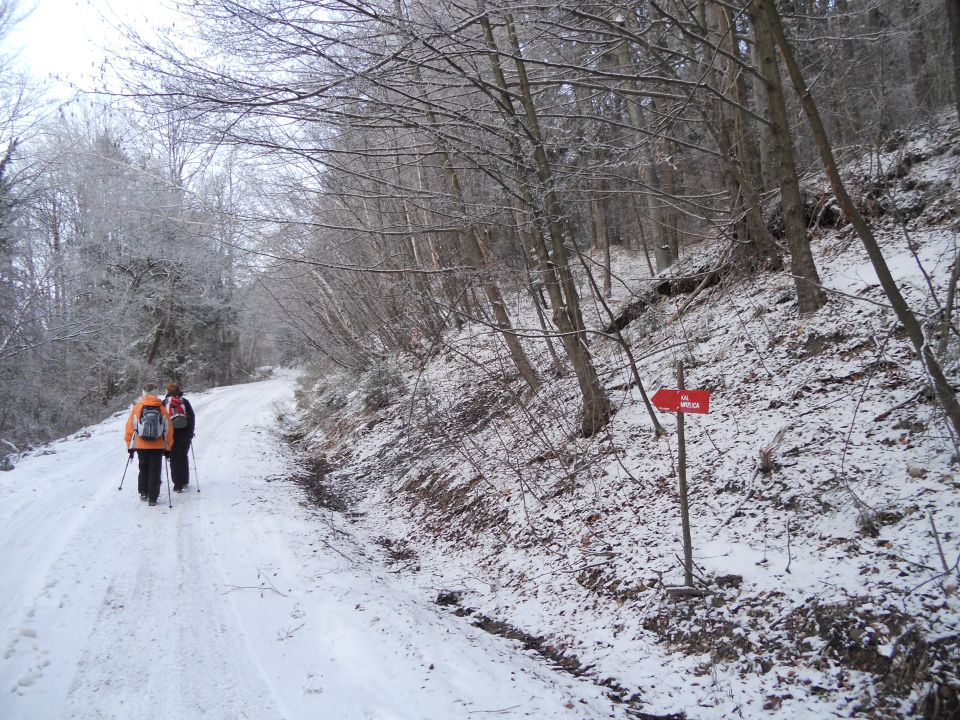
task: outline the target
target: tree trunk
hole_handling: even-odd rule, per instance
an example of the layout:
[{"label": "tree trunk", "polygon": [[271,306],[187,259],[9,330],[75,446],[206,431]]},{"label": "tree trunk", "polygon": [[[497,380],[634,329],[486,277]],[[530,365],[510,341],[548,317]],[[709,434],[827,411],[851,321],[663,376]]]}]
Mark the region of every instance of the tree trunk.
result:
[{"label": "tree trunk", "polygon": [[[418,311],[423,314],[423,326],[432,334],[437,332],[442,326],[442,319],[439,314],[435,300],[433,296],[432,287],[419,272],[413,272],[406,279],[420,296],[418,304]],[[414,268],[418,271],[426,266],[415,234],[412,214],[406,194],[401,194],[400,200],[406,233],[406,246],[409,251],[409,256]],[[394,169],[398,189],[403,186],[402,172],[400,162],[401,147],[395,130],[393,140],[396,153],[394,160]]]},{"label": "tree trunk", "polygon": [[[612,286],[609,237],[605,209],[601,196],[603,184],[601,180],[593,177],[593,172],[603,164],[603,157],[599,150],[593,148],[589,154],[584,157],[590,161],[582,164],[585,177],[585,188],[580,191],[587,201],[588,224],[591,245],[594,251],[601,254],[603,266],[603,295],[607,298],[611,298]],[[584,96],[583,88],[578,85],[574,89],[580,111],[584,119],[588,119],[592,116],[593,110],[589,98]],[[582,127],[581,132],[584,139],[590,135],[587,127]]]},{"label": "tree trunk", "polygon": [[927,38],[922,20],[923,10],[917,0],[901,0],[902,26],[909,28],[907,44],[908,76],[911,80],[914,101],[912,105],[913,112],[924,114],[929,113],[933,104],[931,94],[933,90],[933,79],[929,69],[927,45]]},{"label": "tree trunk", "polygon": [[947,34],[951,38],[953,66],[953,87],[955,106],[957,110],[958,121],[960,121],[960,0],[945,0],[948,20]]},{"label": "tree trunk", "polygon": [[[537,176],[545,192],[545,219],[536,218],[538,211],[523,177],[524,165],[519,145],[520,132],[516,132],[511,143],[520,176],[520,189],[524,196],[524,201],[536,213],[532,236],[553,308],[553,319],[577,378],[583,400],[581,431],[585,436],[592,436],[608,423],[610,414],[610,403],[597,375],[586,341],[578,295],[563,242],[564,234],[562,226],[563,210],[553,191],[553,180],[529,86],[520,45],[514,29],[512,17],[504,18],[518,76],[518,92],[528,124],[527,130],[533,146]],[[499,60],[499,53],[488,17],[483,15],[480,19],[488,49],[488,56],[508,120],[517,131],[520,123]],[[542,222],[549,232],[552,254],[537,223]]]},{"label": "tree trunk", "polygon": [[772,37],[769,28],[769,19],[763,11],[763,5],[755,5],[752,20],[754,24],[761,74],[764,78],[772,128],[773,150],[779,179],[784,226],[784,230],[791,255],[791,269],[797,294],[799,314],[814,313],[827,302],[820,285],[820,281],[808,239],[803,212],[803,202],[796,173],[795,160],[779,69]]},{"label": "tree trunk", "polygon": [[[678,259],[672,250],[676,248],[676,244],[670,241],[671,235],[668,230],[666,214],[662,210],[658,200],[651,195],[652,192],[662,192],[659,173],[656,168],[656,159],[652,150],[649,164],[645,167],[641,165],[638,169],[641,182],[646,181],[648,192],[643,193],[647,213],[652,223],[654,231],[651,238],[654,248],[657,271],[663,271]],[[631,125],[639,136],[643,123],[637,98],[639,90],[637,82],[631,79],[624,82],[630,92],[626,99],[627,110]],[[615,52],[620,70],[625,76],[632,63],[627,38],[625,36],[617,45]]]},{"label": "tree trunk", "polygon": [[656,274],[651,260],[647,238],[643,225],[643,220],[638,207],[634,201],[634,209],[636,217],[638,241],[638,243],[643,252],[648,268],[651,277]]},{"label": "tree trunk", "polygon": [[[675,261],[680,258],[681,244],[681,215],[674,203],[665,203],[664,213],[666,222],[665,229],[670,255]],[[668,198],[678,198],[680,191],[674,164],[679,154],[679,147],[665,139],[664,143],[668,158],[662,167],[661,177],[664,192]]]},{"label": "tree trunk", "polygon": [[[458,306],[463,305],[464,301],[463,293],[458,291],[449,275],[445,273],[441,275],[440,281],[442,292],[450,310],[450,314],[458,331],[463,327],[463,314],[457,310]],[[441,241],[435,237],[435,233],[429,233],[427,239],[427,246],[430,252],[430,262],[433,269],[444,267]],[[428,179],[424,177],[423,164],[417,163],[416,167],[417,173],[418,191],[422,193],[430,191]],[[419,214],[421,224],[425,227],[430,226],[429,217],[423,203],[419,203]]]},{"label": "tree trunk", "polygon": [[[761,192],[775,186],[777,174],[774,157],[770,150],[773,144],[773,139],[769,125],[762,123],[758,123],[758,147],[760,155],[761,171]],[[769,120],[769,116],[763,112],[766,102],[766,90],[763,83],[754,78],[751,85],[758,114],[762,115]],[[754,42],[751,46],[751,58],[755,67],[761,67],[758,45]]]},{"label": "tree trunk", "polygon": [[[467,232],[457,232],[471,260],[480,274],[482,289],[493,311],[495,320],[510,353],[515,366],[533,394],[540,388],[540,380],[525,353],[519,339],[513,330],[511,321],[499,288],[493,279],[475,226],[472,222]],[[455,200],[461,207],[466,218],[464,194],[449,153],[440,147],[439,152],[442,160],[443,170]],[[440,127],[433,111],[428,111],[428,117],[433,127]],[[414,72],[418,87],[423,84],[418,71]]]},{"label": "tree trunk", "polygon": [[[604,297],[609,299],[612,295],[612,282],[611,255],[606,213],[602,199],[595,196],[592,202],[595,227],[594,248],[600,251],[602,259],[603,276],[602,281]],[[599,180],[596,185],[600,185]]]},{"label": "tree trunk", "polygon": [[[734,35],[734,28],[725,9],[712,4],[707,15],[709,36],[718,49],[724,46],[729,56],[717,55],[707,72],[714,77],[714,85],[718,88],[728,87],[733,101],[732,108],[716,99],[715,113],[717,118],[715,135],[724,176],[727,181],[733,219],[739,243],[736,255],[745,256],[751,263],[754,256],[767,256],[771,269],[779,270],[782,266],[781,254],[764,221],[759,189],[762,185],[762,173],[759,163],[759,152],[755,149],[752,136],[748,131],[748,122],[742,110],[746,93],[743,87],[740,69],[728,58],[740,56]],[[709,125],[710,117],[705,114],[704,119]]]},{"label": "tree trunk", "polygon": [[518,89],[531,134],[538,178],[545,191],[547,222],[552,248],[552,260],[564,292],[565,306],[554,307],[554,321],[563,334],[564,343],[579,383],[584,402],[581,430],[585,436],[592,436],[608,423],[610,415],[610,403],[594,367],[586,340],[585,326],[582,317],[579,298],[564,243],[566,235],[562,227],[563,209],[554,190],[555,186],[527,76],[521,48],[511,16],[507,14],[505,21],[518,75]]},{"label": "tree trunk", "polygon": [[[540,381],[533,367],[530,363],[515,333],[498,285],[493,280],[488,263],[476,228],[472,223],[468,230],[459,234],[471,260],[480,273],[482,289],[493,311],[496,322],[518,371],[533,393],[539,389]],[[441,151],[443,166],[452,190],[458,203],[463,204],[463,191],[449,155],[446,151]]]},{"label": "tree trunk", "polygon": [[554,371],[558,374],[562,371],[562,365],[555,349],[547,323],[544,311],[545,302],[542,296],[542,283],[535,281],[530,263],[531,254],[536,255],[533,241],[523,229],[522,212],[518,206],[513,206],[513,213],[515,230],[522,252],[525,270],[527,276],[529,293],[538,317],[538,321],[544,337],[551,358]]},{"label": "tree trunk", "polygon": [[644,193],[644,199],[650,216],[654,224],[656,231],[654,239],[654,254],[658,272],[670,267],[678,258],[674,252],[675,244],[670,242],[671,234],[668,229],[667,217],[658,195],[664,194],[659,173],[656,166],[657,161],[651,152],[651,158],[649,164],[640,170],[641,176],[647,180],[648,191]]}]

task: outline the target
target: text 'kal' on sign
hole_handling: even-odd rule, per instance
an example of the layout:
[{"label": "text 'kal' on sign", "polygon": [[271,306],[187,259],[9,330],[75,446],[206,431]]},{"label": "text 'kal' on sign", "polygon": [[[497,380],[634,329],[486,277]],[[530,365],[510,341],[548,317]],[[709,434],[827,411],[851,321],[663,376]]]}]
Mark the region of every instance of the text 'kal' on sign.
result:
[{"label": "text 'kal' on sign", "polygon": [[658,409],[669,412],[709,414],[710,390],[684,390],[661,388],[651,398],[652,402]]}]

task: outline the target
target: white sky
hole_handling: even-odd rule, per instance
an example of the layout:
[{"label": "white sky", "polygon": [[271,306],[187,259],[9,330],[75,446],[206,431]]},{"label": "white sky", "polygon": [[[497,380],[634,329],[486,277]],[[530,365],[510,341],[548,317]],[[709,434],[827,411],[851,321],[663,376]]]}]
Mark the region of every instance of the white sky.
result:
[{"label": "white sky", "polygon": [[12,32],[6,43],[9,52],[18,52],[18,65],[38,79],[60,77],[85,89],[98,72],[106,56],[123,46],[123,38],[116,25],[126,22],[142,28],[144,23],[156,25],[172,17],[173,12],[154,1],[132,0],[20,0],[18,10],[23,15],[35,8]]}]

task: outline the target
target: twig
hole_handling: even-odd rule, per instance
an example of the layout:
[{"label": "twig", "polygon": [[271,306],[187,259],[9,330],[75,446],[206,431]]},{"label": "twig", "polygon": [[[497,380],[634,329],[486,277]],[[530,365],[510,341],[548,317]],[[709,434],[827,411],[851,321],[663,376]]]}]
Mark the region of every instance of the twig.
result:
[{"label": "twig", "polygon": [[305,626],[305,623],[301,623],[299,626],[286,630],[280,631],[279,629],[277,632],[277,640],[284,641],[292,637],[294,633],[301,629]]},{"label": "twig", "polygon": [[468,714],[478,714],[482,713],[497,714],[502,714],[520,707],[520,705],[515,705],[500,709],[488,710],[472,710],[468,711]]},{"label": "twig", "polygon": [[[754,493],[754,489],[750,489],[746,495],[736,507],[733,513],[726,518],[714,532],[710,539],[713,540],[722,528],[726,526],[735,518],[742,508],[752,497]],[[758,467],[753,476],[755,478],[759,471]]]},{"label": "twig", "polygon": [[937,549],[942,565],[945,574],[950,572],[948,564],[943,551],[939,536],[932,513],[928,513],[929,522],[931,526]]},{"label": "twig", "polygon": [[730,242],[721,252],[715,265],[711,270],[706,273],[700,283],[691,294],[687,297],[683,303],[679,304],[675,312],[668,321],[668,324],[672,323],[679,319],[685,311],[697,298],[726,263],[728,257],[735,246],[735,242]]},{"label": "twig", "polygon": [[925,586],[947,576],[956,571],[960,568],[960,556],[958,556],[957,562],[955,562],[953,567],[948,569],[946,572],[939,573],[914,587],[909,590],[905,595],[910,595]]},{"label": "twig", "polygon": [[912,403],[917,399],[925,394],[926,389],[924,389],[915,393],[901,403],[881,413],[874,418],[874,422],[882,421],[888,417],[891,413]]},{"label": "twig", "polygon": [[670,587],[665,587],[664,590],[669,596],[694,597],[703,597],[709,593],[701,589],[689,586],[672,586]]},{"label": "twig", "polygon": [[706,427],[701,428],[710,443],[718,454],[718,455],[722,455],[722,452],[713,439]]},{"label": "twig", "polygon": [[341,556],[342,557],[352,563],[354,563],[354,559],[349,557],[343,552],[326,540],[322,538],[317,539],[325,546]]},{"label": "twig", "polygon": [[857,416],[867,391],[875,375],[876,368],[885,351],[887,344],[893,335],[894,325],[890,330],[878,348],[877,360],[870,369],[862,390],[853,411],[842,449],[839,471],[834,472],[835,478],[843,484],[853,499],[858,509],[862,513],[865,508],[875,515],[877,514],[876,510],[863,500],[854,490],[846,478],[845,470],[845,462]]},{"label": "twig", "polygon": [[936,569],[925,564],[914,561],[891,552],[880,552],[879,555],[893,560],[911,565],[920,569],[929,571],[936,572]]},{"label": "twig", "polygon": [[749,344],[757,355],[760,364],[771,380],[775,379],[775,375],[770,371],[765,362],[762,354],[758,346],[754,341],[747,325],[744,321],[737,305],[731,300],[730,304],[733,308],[737,316],[738,320],[744,331],[746,339]]},{"label": "twig", "polygon": [[790,523],[789,518],[786,523],[787,546],[788,560],[785,570],[786,573],[791,573],[790,566],[792,562],[791,543]]},{"label": "twig", "polygon": [[287,597],[287,595],[278,590],[274,587],[270,586],[227,586],[230,588],[222,594],[224,595],[236,590],[250,589],[253,590],[270,590],[283,597]]},{"label": "twig", "polygon": [[574,568],[562,568],[557,570],[549,571],[527,579],[531,581],[550,575],[561,573],[576,573],[588,569],[608,565],[614,560],[612,559],[601,562],[589,564]]}]

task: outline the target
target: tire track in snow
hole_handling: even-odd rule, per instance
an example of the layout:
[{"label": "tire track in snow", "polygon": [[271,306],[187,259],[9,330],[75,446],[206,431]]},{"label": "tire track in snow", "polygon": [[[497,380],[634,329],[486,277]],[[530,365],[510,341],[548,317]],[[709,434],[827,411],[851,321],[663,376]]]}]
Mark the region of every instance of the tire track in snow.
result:
[{"label": "tire track in snow", "polygon": [[234,618],[223,613],[220,593],[209,567],[205,567],[203,541],[193,530],[196,525],[180,522],[172,533],[170,512],[152,516],[144,530],[156,533],[155,551],[137,561],[135,576],[125,567],[113,575],[110,596],[124,599],[121,606],[105,603],[96,621],[92,641],[84,655],[65,704],[74,710],[65,717],[78,720],[92,717],[125,719],[214,717],[219,718],[255,717],[270,720],[282,718],[257,668],[249,659]]}]

